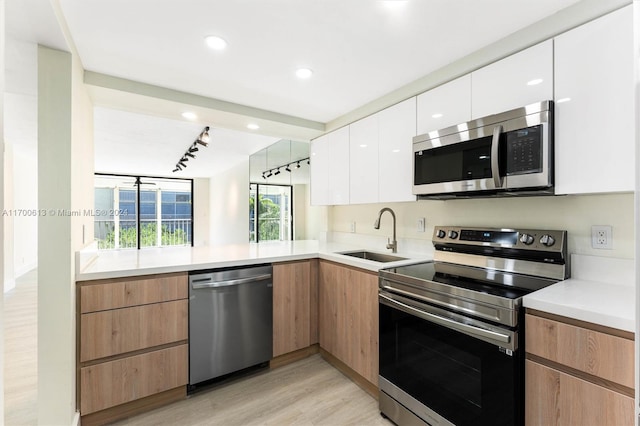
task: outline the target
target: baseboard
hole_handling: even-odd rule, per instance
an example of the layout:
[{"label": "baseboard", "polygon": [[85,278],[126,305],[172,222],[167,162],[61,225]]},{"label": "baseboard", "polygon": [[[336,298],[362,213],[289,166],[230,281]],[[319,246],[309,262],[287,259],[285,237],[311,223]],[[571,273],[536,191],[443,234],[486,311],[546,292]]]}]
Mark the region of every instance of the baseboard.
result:
[{"label": "baseboard", "polygon": [[73,418],[71,425],[72,426],[80,426],[80,415],[79,411],[76,411]]},{"label": "baseboard", "polygon": [[308,357],[315,354],[319,351],[319,344],[315,344],[308,347],[302,349],[278,356],[269,361],[269,366],[271,369],[278,368],[295,362]]},{"label": "baseboard", "polygon": [[379,399],[379,389],[377,385],[372,383],[358,373],[336,357],[321,347],[319,351],[323,359],[329,363],[343,374],[372,396],[377,400]]}]

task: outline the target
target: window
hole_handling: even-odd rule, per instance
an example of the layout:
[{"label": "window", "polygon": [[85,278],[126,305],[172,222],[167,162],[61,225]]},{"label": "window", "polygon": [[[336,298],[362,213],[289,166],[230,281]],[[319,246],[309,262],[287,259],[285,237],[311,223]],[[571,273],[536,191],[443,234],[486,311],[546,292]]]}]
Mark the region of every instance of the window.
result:
[{"label": "window", "polygon": [[289,241],[293,239],[292,185],[274,185],[250,184],[250,202],[249,223],[250,234],[249,238],[251,242],[257,242],[271,240]]},{"label": "window", "polygon": [[95,211],[94,234],[99,249],[109,249],[192,245],[193,238],[192,197],[192,179],[173,179],[95,174]]}]

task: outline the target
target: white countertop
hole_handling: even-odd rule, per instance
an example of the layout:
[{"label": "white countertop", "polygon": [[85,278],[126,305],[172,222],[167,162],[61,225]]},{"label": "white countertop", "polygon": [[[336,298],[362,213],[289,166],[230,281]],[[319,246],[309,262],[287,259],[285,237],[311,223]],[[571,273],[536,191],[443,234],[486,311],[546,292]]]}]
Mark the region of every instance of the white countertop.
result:
[{"label": "white countertop", "polygon": [[560,282],[525,296],[522,301],[525,307],[631,332],[635,332],[636,327],[635,312],[636,298],[633,260],[574,255],[572,255],[572,278]]},{"label": "white countertop", "polygon": [[[341,243],[323,243],[313,240],[297,240],[299,241],[252,243],[218,246],[162,248],[152,248],[137,250],[114,250],[95,252],[87,251],[78,255],[76,280],[81,281],[186,271],[317,258],[333,261],[375,272],[382,268],[403,265],[431,259],[427,254],[398,253],[404,260],[386,263],[375,262],[345,255],[339,252],[366,249],[374,252],[390,254],[389,250]],[[634,264],[633,260],[572,255],[572,278],[553,285],[525,296],[523,302],[525,307],[628,331],[635,332],[635,289]]]},{"label": "white countertop", "polygon": [[76,281],[103,279],[187,271],[264,263],[269,263],[318,258],[334,261],[375,272],[384,267],[397,266],[427,260],[424,255],[400,253],[395,255],[408,258],[405,260],[383,263],[338,254],[340,252],[364,249],[379,253],[392,254],[389,250],[371,248],[338,243],[323,243],[313,240],[299,240],[286,242],[269,242],[240,244],[217,246],[148,248],[137,250],[116,250],[100,251],[91,255],[82,252],[77,258],[78,270],[76,276]]}]

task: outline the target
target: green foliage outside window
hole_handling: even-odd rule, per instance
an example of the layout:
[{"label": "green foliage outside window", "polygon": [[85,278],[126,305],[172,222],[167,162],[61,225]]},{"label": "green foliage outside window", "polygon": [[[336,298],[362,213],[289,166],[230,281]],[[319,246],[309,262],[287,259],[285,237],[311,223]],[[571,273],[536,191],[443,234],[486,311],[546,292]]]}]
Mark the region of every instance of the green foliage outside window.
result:
[{"label": "green foliage outside window", "polygon": [[[262,195],[259,195],[259,215],[258,219],[259,241],[274,240],[280,240],[280,206],[273,201],[273,200]],[[254,212],[255,197],[250,197],[250,210]]]},{"label": "green foliage outside window", "polygon": [[[187,233],[182,229],[178,228],[171,232],[167,226],[162,225],[161,236],[161,246],[176,245],[186,245],[189,243]],[[149,247],[156,246],[157,238],[157,226],[156,222],[151,222],[141,224],[141,247]],[[133,248],[137,247],[137,236],[135,227],[122,228],[121,226],[119,236],[119,244],[120,248]],[[98,249],[111,249],[115,248],[115,231],[110,231],[104,240],[98,240]]]}]

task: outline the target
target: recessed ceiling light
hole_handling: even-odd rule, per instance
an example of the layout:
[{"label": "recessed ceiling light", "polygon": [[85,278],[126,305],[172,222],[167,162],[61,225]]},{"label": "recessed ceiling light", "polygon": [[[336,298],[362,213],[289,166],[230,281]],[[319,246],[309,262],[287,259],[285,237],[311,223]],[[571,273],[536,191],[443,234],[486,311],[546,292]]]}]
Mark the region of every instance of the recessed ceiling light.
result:
[{"label": "recessed ceiling light", "polygon": [[260,126],[254,123],[251,123],[246,126],[246,127],[251,130],[256,130],[260,128]]},{"label": "recessed ceiling light", "polygon": [[537,78],[538,79],[534,79],[527,82],[527,85],[531,86],[536,85],[537,85],[543,82],[543,79]]},{"label": "recessed ceiling light", "polygon": [[366,148],[368,146],[365,144],[360,144],[359,146],[362,148]]},{"label": "recessed ceiling light", "polygon": [[191,112],[183,112],[182,115],[183,118],[190,120],[195,120],[197,119],[197,115],[195,113]]},{"label": "recessed ceiling light", "polygon": [[227,47],[227,43],[225,40],[218,36],[206,36],[205,40],[207,44],[211,49],[218,50],[223,50]]},{"label": "recessed ceiling light", "polygon": [[443,114],[439,113],[436,113],[432,115],[432,118],[436,119],[439,118],[443,117]]},{"label": "recessed ceiling light", "polygon": [[392,151],[393,153],[397,153],[400,152],[400,149],[393,149]]},{"label": "recessed ceiling light", "polygon": [[299,68],[296,72],[296,76],[301,79],[307,79],[311,77],[313,73],[313,72],[311,69],[307,68]]}]

